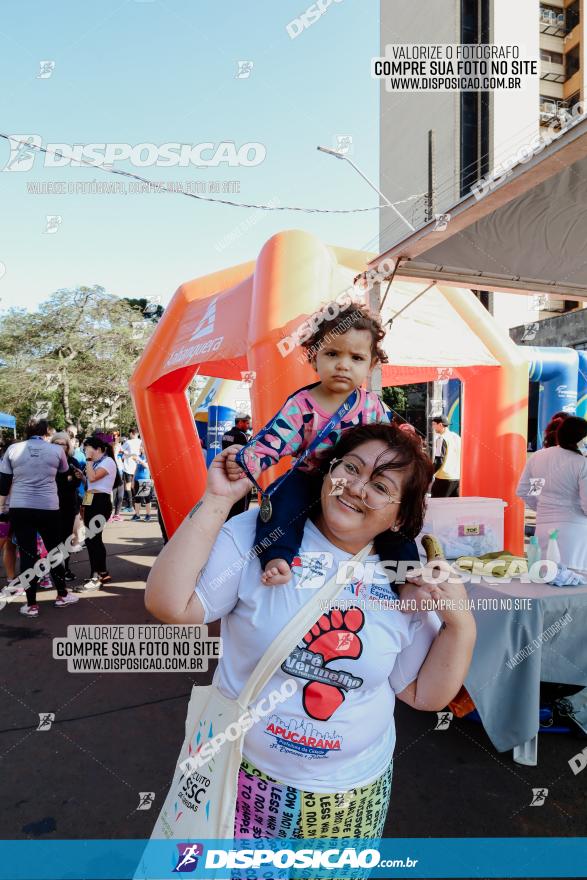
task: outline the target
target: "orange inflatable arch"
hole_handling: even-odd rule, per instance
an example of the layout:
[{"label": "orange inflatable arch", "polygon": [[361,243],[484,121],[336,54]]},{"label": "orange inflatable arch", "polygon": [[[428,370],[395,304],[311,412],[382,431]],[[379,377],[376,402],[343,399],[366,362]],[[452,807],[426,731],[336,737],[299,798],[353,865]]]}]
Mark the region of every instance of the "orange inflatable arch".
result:
[{"label": "orange inflatable arch", "polygon": [[[168,535],[172,534],[205,489],[206,469],[186,391],[195,373],[240,381],[244,372],[255,374],[250,389],[254,427],[258,429],[278,411],[287,396],[300,387],[317,380],[313,371],[295,352],[283,357],[277,344],[323,304],[351,286],[354,278],[373,258],[373,254],[328,246],[309,233],[295,230],[278,233],[267,241],[255,262],[245,263],[181,284],[164,313],[131,378],[130,389]],[[455,367],[452,374],[463,381],[463,458],[460,494],[502,498],[508,505],[505,515],[505,546],[517,554],[523,552],[523,502],[514,495],[517,481],[525,463],[527,442],[528,366],[511,340],[504,334],[470,291],[440,285],[436,291],[444,298],[455,322],[455,350],[459,339],[458,325],[480,338],[493,363]],[[437,379],[437,364],[413,366],[406,362],[385,364],[381,373],[384,387]],[[389,295],[393,302],[394,286]]]}]

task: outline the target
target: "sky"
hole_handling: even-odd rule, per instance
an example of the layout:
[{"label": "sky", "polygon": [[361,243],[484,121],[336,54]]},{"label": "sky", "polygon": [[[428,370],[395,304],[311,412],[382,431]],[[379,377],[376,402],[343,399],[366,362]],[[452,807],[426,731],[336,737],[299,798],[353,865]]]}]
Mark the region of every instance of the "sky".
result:
[{"label": "sky", "polygon": [[[370,77],[370,59],[379,53],[379,5],[377,0],[343,0],[331,3],[309,28],[289,24],[311,6],[307,0],[256,0],[251,4],[232,0],[102,0],[98,5],[62,0],[58,4],[23,0],[4,5],[0,24],[0,132],[10,135],[38,135],[44,144],[170,144],[215,144],[209,158],[223,142],[259,144],[248,157],[264,157],[260,164],[210,167],[135,167],[125,160],[113,166],[155,180],[210,185],[238,180],[241,192],[205,192],[208,196],[249,203],[328,208],[374,207],[379,199],[349,164],[316,151],[317,144],[335,148],[339,137],[352,136],[352,159],[370,179],[377,182],[379,150],[379,83]],[[11,158],[10,145],[0,138],[0,239],[0,310],[15,306],[35,309],[57,289],[96,284],[119,296],[158,298],[165,305],[182,282],[256,257],[265,240],[282,229],[302,228],[333,244],[377,251],[378,212],[351,214],[310,214],[259,211],[207,203],[175,193],[130,192],[129,181],[98,169],[74,167],[45,168],[43,155],[33,157],[30,170],[5,170]],[[75,192],[79,184],[125,182],[126,193]],[[44,194],[34,190],[43,185],[63,185],[67,192]]]}]

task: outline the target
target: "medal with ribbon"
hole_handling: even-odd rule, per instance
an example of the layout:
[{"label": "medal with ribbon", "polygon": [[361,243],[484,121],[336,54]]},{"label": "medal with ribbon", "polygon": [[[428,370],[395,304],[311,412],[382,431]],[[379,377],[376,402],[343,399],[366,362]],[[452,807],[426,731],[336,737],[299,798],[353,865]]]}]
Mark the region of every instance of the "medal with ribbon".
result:
[{"label": "medal with ribbon", "polygon": [[[341,421],[345,414],[349,412],[356,404],[359,391],[353,390],[347,398],[318,433],[311,443],[294,462],[292,468],[287,472],[279,477],[267,490],[263,491],[250,471],[245,460],[245,453],[255,444],[265,436],[272,423],[273,419],[252,438],[236,455],[236,460],[258,491],[261,497],[260,508],[260,517],[263,523],[268,523],[272,515],[272,506],[270,497],[283,483],[292,472],[304,462],[328,435]],[[321,383],[316,383],[294,392],[297,393],[302,390],[311,390]],[[289,400],[295,395],[291,395]]]}]

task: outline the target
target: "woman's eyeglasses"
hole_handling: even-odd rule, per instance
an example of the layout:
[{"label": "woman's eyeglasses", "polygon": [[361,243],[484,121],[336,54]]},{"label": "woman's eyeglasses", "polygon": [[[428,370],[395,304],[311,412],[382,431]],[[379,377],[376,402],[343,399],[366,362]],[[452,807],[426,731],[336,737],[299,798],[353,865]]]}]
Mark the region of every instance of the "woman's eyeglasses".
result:
[{"label": "woman's eyeglasses", "polygon": [[[385,483],[380,480],[375,479],[364,481],[361,488],[361,497],[365,505],[371,509],[383,509],[389,504],[401,504],[401,498],[393,495]],[[342,495],[346,485],[351,482],[356,482],[359,475],[359,471],[356,465],[350,460],[343,458],[333,460],[330,465],[329,474],[333,483],[333,488],[329,494],[334,495]]]}]

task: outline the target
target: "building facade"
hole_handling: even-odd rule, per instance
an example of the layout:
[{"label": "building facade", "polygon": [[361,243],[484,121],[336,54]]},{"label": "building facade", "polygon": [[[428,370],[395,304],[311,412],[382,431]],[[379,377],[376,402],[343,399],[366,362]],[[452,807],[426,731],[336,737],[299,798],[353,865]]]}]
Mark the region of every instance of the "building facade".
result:
[{"label": "building facade", "polygon": [[[527,144],[546,126],[559,124],[572,107],[585,99],[585,0],[514,0],[419,0],[418,5],[399,0],[381,0],[381,56],[389,43],[487,43],[520,45],[525,58],[540,58],[540,76],[523,90],[486,93],[435,92],[389,93],[382,82],[380,96],[380,189],[386,195],[415,228],[448,210],[470,190],[472,184]],[[504,328],[533,324],[549,317],[582,309],[582,304],[547,296],[528,298],[500,293],[488,295],[479,295]],[[406,223],[391,212],[383,211],[380,226],[380,253],[402,239],[410,231]],[[433,150],[429,149],[431,130]]]}]

